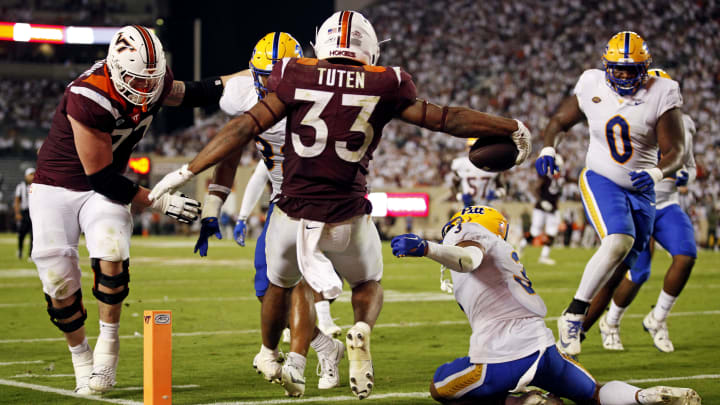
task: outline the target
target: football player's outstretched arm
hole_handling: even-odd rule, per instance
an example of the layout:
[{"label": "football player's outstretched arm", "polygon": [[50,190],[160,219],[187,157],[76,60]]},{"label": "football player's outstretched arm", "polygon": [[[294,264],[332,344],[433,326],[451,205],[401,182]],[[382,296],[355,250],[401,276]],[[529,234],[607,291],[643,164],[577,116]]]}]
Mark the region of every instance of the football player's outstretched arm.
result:
[{"label": "football player's outstretched arm", "polygon": [[445,132],[457,137],[466,138],[473,138],[485,136],[509,136],[519,128],[516,120],[489,114],[463,107],[441,107],[418,98],[414,103],[401,112],[400,118],[405,121],[434,131]]},{"label": "football player's outstretched arm", "polygon": [[421,127],[435,131],[444,132],[460,138],[470,138],[490,136],[506,136],[511,138],[518,148],[518,156],[515,164],[521,164],[529,155],[531,151],[531,136],[529,131],[520,121],[481,112],[465,107],[441,107],[421,99],[416,99],[416,101],[400,113],[400,118],[405,121]]},{"label": "football player's outstretched arm", "polygon": [[173,80],[171,91],[163,101],[163,105],[170,106],[185,106],[196,107],[217,104],[223,92],[224,86],[230,78],[241,75],[250,75],[249,69],[244,70],[228,75],[207,78],[199,81],[187,81]]},{"label": "football player's outstretched arm", "polygon": [[661,152],[661,158],[658,164],[658,168],[662,170],[664,177],[672,176],[683,165],[684,143],[684,132],[682,120],[682,111],[678,108],[672,108],[661,115],[656,124],[655,131],[657,136],[658,146]]}]

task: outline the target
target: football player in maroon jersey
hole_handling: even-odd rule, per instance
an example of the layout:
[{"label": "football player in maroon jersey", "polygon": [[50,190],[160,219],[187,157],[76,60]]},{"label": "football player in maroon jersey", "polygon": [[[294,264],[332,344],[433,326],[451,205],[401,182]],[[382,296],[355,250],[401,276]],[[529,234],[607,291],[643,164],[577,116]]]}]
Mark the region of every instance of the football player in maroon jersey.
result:
[{"label": "football player in maroon jersey", "polygon": [[359,12],[345,11],[333,14],[318,30],[314,47],[317,58],[282,59],[275,64],[268,83],[271,93],[245,114],[230,121],[190,163],[167,175],[151,192],[150,199],[160,198],[186,182],[197,173],[217,163],[278,121],[287,116],[283,189],[268,229],[266,249],[270,284],[262,305],[262,325],[263,345],[257,367],[268,377],[280,380],[289,394],[299,396],[304,392],[305,353],[314,327],[314,312],[308,307],[306,327],[292,329],[291,350],[284,365],[277,364],[277,348],[290,306],[290,291],[303,277],[308,284],[327,298],[335,298],[341,292],[341,275],[351,287],[355,323],[347,335],[351,391],[361,399],[370,395],[374,382],[369,336],[382,307],[383,291],[380,282],[383,271],[380,238],[370,217],[371,203],[365,198],[368,164],[381,138],[383,126],[395,117],[421,127],[463,138],[491,136],[511,137],[519,148],[517,163],[524,161],[530,152],[530,133],[520,121],[487,114],[464,107],[440,107],[418,98],[411,76],[399,67],[376,66],[380,48],[373,27]]},{"label": "football player in maroon jersey", "polygon": [[[122,302],[129,292],[129,249],[132,224],[129,203],[141,208],[148,206],[184,223],[194,222],[200,212],[200,203],[181,195],[165,195],[151,202],[147,197],[149,192],[122,175],[135,145],[139,142],[162,105],[204,106],[217,103],[222,93],[223,84],[230,76],[210,78],[199,82],[185,82],[174,80],[159,40],[153,32],[142,26],[135,25],[121,28],[111,40],[107,59],[98,62],[68,85],[54,115],[48,137],[39,152],[36,175],[30,191],[29,204],[31,218],[36,229],[33,256],[43,287],[51,320],[64,334],[71,351],[76,380],[76,393],[83,394],[108,391],[114,386],[119,347],[118,328]],[[93,295],[98,300],[100,331],[94,352],[87,343],[84,325],[87,315],[82,299],[81,278],[77,247],[81,231],[85,235],[94,277]]]}]

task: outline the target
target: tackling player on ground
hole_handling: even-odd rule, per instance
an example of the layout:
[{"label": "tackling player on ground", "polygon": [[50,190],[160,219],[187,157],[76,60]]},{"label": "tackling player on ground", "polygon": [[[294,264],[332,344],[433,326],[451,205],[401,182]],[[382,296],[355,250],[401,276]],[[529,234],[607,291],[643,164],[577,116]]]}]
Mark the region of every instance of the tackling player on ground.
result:
[{"label": "tackling player on ground", "polygon": [[[590,132],[590,144],[586,159],[586,167],[581,173],[579,182],[583,204],[589,219],[601,239],[600,247],[588,262],[573,300],[558,320],[558,349],[572,355],[580,354],[582,325],[591,300],[613,275],[622,275],[635,264],[639,254],[646,246],[651,235],[655,212],[655,199],[654,186],[665,177],[672,176],[680,167],[683,150],[682,99],[678,85],[675,81],[648,76],[647,71],[651,61],[650,53],[644,40],[634,32],[624,31],[612,36],[603,55],[604,70],[590,69],[583,73],[576,84],[573,95],[564,100],[544,130],[544,146],[536,162],[537,172],[541,175],[551,174],[556,170],[555,151],[560,135],[582,120],[587,119]],[[658,163],[658,148],[663,155]]]},{"label": "tackling player on ground", "polygon": [[[692,140],[695,133],[695,124],[687,114],[683,114],[684,142],[683,166],[675,176],[667,177],[655,185],[656,209],[652,240],[640,254],[637,261],[620,283],[611,299],[612,286],[606,285],[592,301],[587,318],[583,324],[583,329],[588,330],[602,313],[610,300],[610,307],[606,315],[601,318],[599,325],[603,347],[609,350],[624,350],[618,330],[621,318],[643,284],[650,276],[654,239],[672,255],[672,262],[664,277],[664,284],[654,307],[643,319],[643,328],[650,333],[656,348],[662,352],[671,352],[675,350],[669,336],[666,320],[674,304],[689,278],[697,255],[693,226],[689,217],[679,205],[678,187],[685,187],[696,178],[696,167],[693,153]],[[670,76],[662,69],[650,69],[649,75],[671,80]]]},{"label": "tackling player on ground", "polygon": [[552,331],[545,326],[544,317],[547,311],[544,302],[536,292],[513,246],[506,242],[509,224],[502,214],[490,207],[470,206],[455,214],[442,230],[443,244],[426,241],[413,233],[394,237],[391,243],[393,254],[398,257],[425,256],[451,269],[456,301],[467,317],[472,329],[468,356],[456,359],[437,368],[430,386],[431,397],[444,404],[559,405],[563,402],[556,398],[549,398],[535,391],[516,397],[509,393],[520,392],[528,386],[535,386],[546,390],[555,396],[568,398],[582,405],[629,405],[646,404],[699,405],[701,400],[698,394],[690,388],[658,387],[643,389],[618,381],[611,381],[601,386],[582,366],[567,356],[560,354],[555,345]]},{"label": "tackling player on ground", "polygon": [[[274,360],[290,301],[290,291],[303,279],[315,290],[331,300],[343,290],[338,274],[346,280],[351,288],[355,324],[347,334],[346,342],[350,366],[349,374],[351,391],[361,399],[370,395],[374,385],[374,373],[370,351],[370,336],[383,304],[382,276],[383,266],[380,238],[370,216],[371,204],[365,197],[369,161],[382,136],[382,128],[394,117],[421,127],[463,138],[491,136],[511,137],[519,149],[516,163],[524,162],[530,151],[530,133],[520,121],[483,113],[463,107],[440,107],[416,98],[416,89],[410,75],[398,67],[376,66],[380,48],[373,27],[359,12],[344,11],[336,13],[326,20],[317,32],[315,44],[316,59],[285,59],[275,64],[268,83],[271,93],[245,114],[229,122],[189,164],[166,176],[153,190],[150,198],[157,198],[185,183],[197,173],[217,163],[286,116],[288,121],[284,150],[285,154],[282,193],[275,207],[267,238],[274,243],[266,245],[270,285],[262,304],[263,352],[258,366],[266,376],[274,378],[280,375],[286,390],[303,394],[305,359],[302,353],[291,352],[281,369]],[[309,343],[314,323],[291,328],[293,342],[298,340]]]},{"label": "tackling player on ground", "polygon": [[[132,222],[129,204],[142,208],[148,206],[184,223],[190,223],[200,215],[200,203],[184,196],[167,194],[151,201],[147,198],[149,191],[123,176],[132,150],[142,138],[162,105],[204,106],[218,103],[226,77],[217,77],[198,82],[176,81],[166,61],[161,43],[153,32],[136,24],[120,29],[111,40],[107,58],[97,63],[68,85],[53,118],[48,137],[39,152],[36,175],[30,193],[29,204],[32,221],[36,229],[33,256],[43,287],[51,320],[65,335],[72,357],[76,380],[76,393],[83,394],[108,391],[114,386],[119,349],[118,331],[122,302],[129,293],[129,253]],[[84,326],[87,315],[82,298],[78,248],[80,233],[84,233],[94,275],[93,294],[98,303],[100,333],[93,352],[87,341]]]},{"label": "tackling player on ground", "polygon": [[[256,145],[263,158],[258,164],[245,190],[238,222],[235,228],[234,237],[239,246],[244,246],[245,230],[245,220],[262,193],[264,187],[269,178],[273,189],[264,227],[256,245],[254,260],[256,272],[254,282],[256,294],[261,303],[269,284],[267,273],[266,250],[266,234],[271,218],[275,202],[281,191],[283,174],[282,167],[286,120],[283,119],[256,137]],[[225,90],[219,104],[222,110],[232,116],[238,116],[246,112],[267,95],[267,81],[275,62],[287,57],[302,57],[302,50],[299,43],[290,34],[283,32],[271,32],[260,39],[253,50],[249,65],[249,70],[228,80]],[[207,256],[209,236],[221,237],[218,219],[221,207],[231,189],[243,150],[241,149],[217,165],[205,199],[200,234],[194,250],[202,256]],[[329,329],[331,325],[321,322],[312,339],[311,346],[316,350],[321,368],[318,389],[334,388],[339,385],[338,363],[343,356],[344,347],[341,341],[329,338],[335,330]],[[326,312],[324,316],[332,323],[328,300],[319,300],[315,305]],[[299,291],[297,299],[304,299],[304,295]],[[295,313],[292,313],[290,323],[293,324]],[[341,329],[333,324],[339,335]],[[323,327],[328,328],[328,332],[324,332]]]}]

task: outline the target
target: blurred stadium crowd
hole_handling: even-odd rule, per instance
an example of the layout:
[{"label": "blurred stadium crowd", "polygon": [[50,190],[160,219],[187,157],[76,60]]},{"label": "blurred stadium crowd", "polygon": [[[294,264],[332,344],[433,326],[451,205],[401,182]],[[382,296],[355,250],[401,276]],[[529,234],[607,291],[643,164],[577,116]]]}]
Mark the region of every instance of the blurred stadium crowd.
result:
[{"label": "blurred stadium crowd", "polygon": [[[717,160],[720,149],[720,25],[720,5],[714,0],[697,0],[692,2],[620,0],[591,3],[574,0],[503,2],[398,0],[377,2],[362,11],[373,23],[380,39],[391,39],[381,46],[380,64],[401,66],[413,76],[420,96],[441,104],[462,105],[523,120],[535,136],[535,152],[541,148],[540,134],[549,117],[562,99],[569,94],[581,73],[588,68],[602,68],[601,55],[605,43],[617,30],[630,29],[642,35],[649,44],[653,59],[652,67],[665,69],[682,87],[686,111],[698,126],[693,148],[698,167],[697,180],[684,195],[682,203],[701,232],[715,234],[720,208],[720,171]],[[453,139],[393,121],[385,130],[384,140],[376,152],[368,182],[372,189],[412,188],[418,186],[451,186],[450,162],[465,150],[465,140]],[[37,128],[46,131],[58,100],[67,82],[49,79],[33,81],[0,79],[0,156],[28,156],[40,145],[43,136],[16,135],[17,129]],[[125,12],[127,3],[92,0],[35,0],[31,9],[25,1],[4,2],[1,10],[6,19],[21,21],[38,14],[36,9],[51,10],[59,24],[111,24]],[[228,118],[219,112],[197,122],[194,126],[169,134],[149,132],[139,146],[139,152],[175,156],[198,151]],[[587,127],[583,124],[574,127],[565,137],[557,151],[564,156],[568,188],[563,199],[578,199],[575,178],[583,166],[588,143]],[[533,191],[530,186],[535,179],[534,158],[505,175],[509,201],[531,201]],[[242,163],[251,164],[256,158],[253,148],[248,148]],[[308,45],[305,54],[313,55]]]}]

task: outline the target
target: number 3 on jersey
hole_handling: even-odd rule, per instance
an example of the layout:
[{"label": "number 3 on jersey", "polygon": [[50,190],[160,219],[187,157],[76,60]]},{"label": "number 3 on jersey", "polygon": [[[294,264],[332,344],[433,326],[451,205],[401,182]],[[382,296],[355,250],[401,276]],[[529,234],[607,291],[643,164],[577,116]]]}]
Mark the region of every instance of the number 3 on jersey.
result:
[{"label": "number 3 on jersey", "polygon": [[[606,139],[613,159],[620,164],[624,164],[631,158],[633,151],[630,136],[630,130],[629,125],[625,118],[617,114],[606,123]],[[620,138],[622,143],[623,154],[619,153],[618,148],[618,143],[616,137],[616,127],[619,127]]]},{"label": "number 3 on jersey", "polygon": [[[292,132],[292,144],[298,156],[305,158],[310,158],[318,156],[323,152],[327,144],[328,132],[327,124],[320,116],[329,103],[335,93],[325,91],[305,89],[295,89],[295,100],[310,101],[314,103],[300,123],[315,129],[315,140],[312,145],[307,146],[302,143],[298,134]],[[346,141],[335,141],[335,152],[342,160],[353,163],[361,161],[374,137],[374,130],[368,121],[381,97],[377,96],[348,94],[342,94],[342,106],[362,107],[349,131],[363,133],[364,139],[362,146],[356,151],[348,150]]]}]

